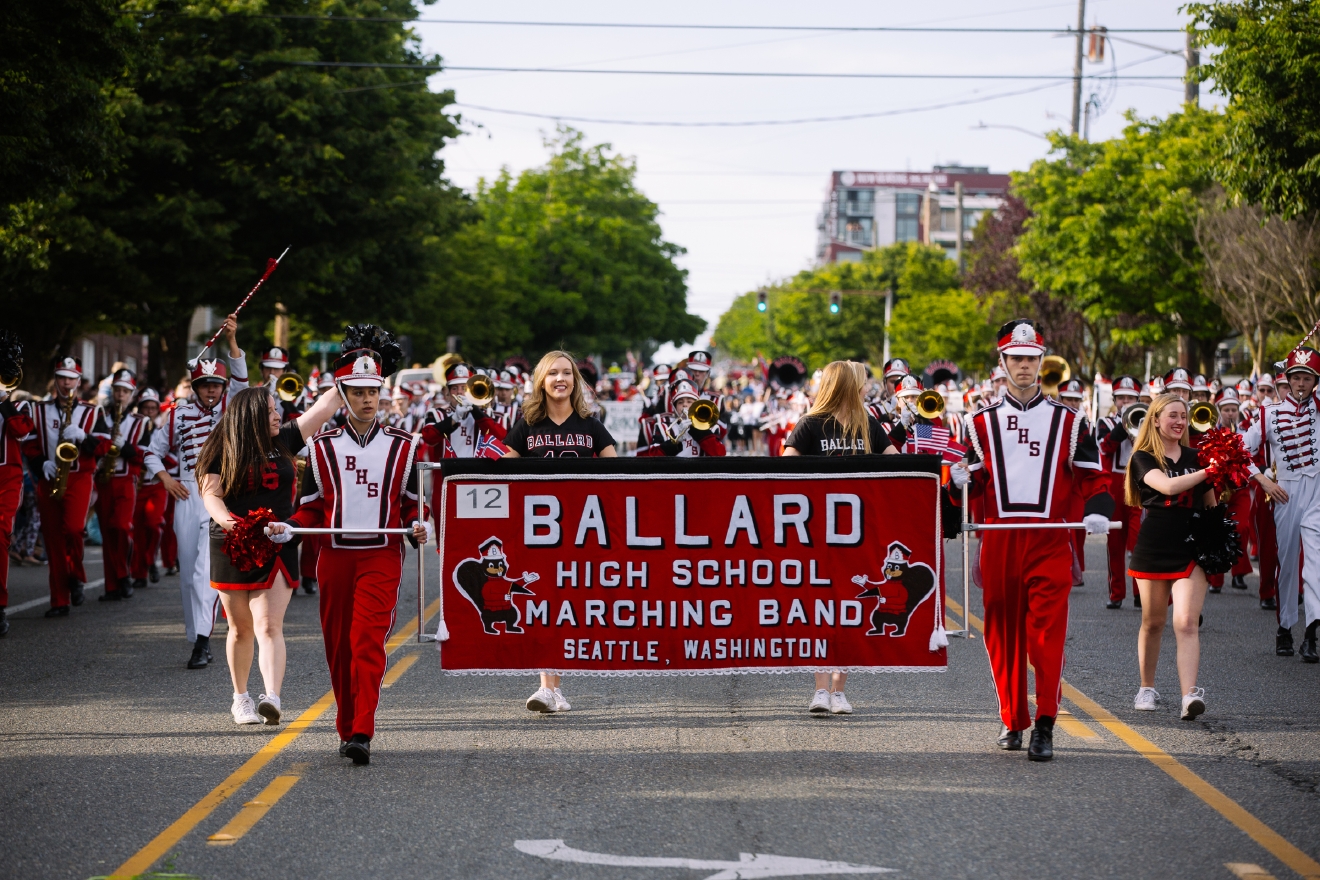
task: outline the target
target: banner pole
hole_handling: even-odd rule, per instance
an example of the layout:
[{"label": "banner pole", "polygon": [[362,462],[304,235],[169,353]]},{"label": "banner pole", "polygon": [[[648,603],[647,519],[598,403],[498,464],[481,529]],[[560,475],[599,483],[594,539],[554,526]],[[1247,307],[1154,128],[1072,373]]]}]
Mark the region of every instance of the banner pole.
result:
[{"label": "banner pole", "polygon": [[963,636],[970,638],[970,558],[969,537],[970,531],[968,527],[970,521],[969,514],[969,484],[964,484],[961,491],[962,495],[962,515],[963,591]]},{"label": "banner pole", "polygon": [[[425,641],[424,633],[425,585],[425,567],[424,558],[426,550],[426,544],[419,544],[417,551],[417,615],[418,623],[417,640],[419,644]],[[419,520],[424,520],[426,511],[424,489],[424,473],[423,462],[416,461],[414,457],[416,467]]]}]

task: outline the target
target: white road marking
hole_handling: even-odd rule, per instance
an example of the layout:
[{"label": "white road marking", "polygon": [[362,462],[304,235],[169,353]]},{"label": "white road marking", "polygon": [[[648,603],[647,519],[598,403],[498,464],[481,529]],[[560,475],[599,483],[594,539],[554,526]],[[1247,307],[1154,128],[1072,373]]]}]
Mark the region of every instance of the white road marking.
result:
[{"label": "white road marking", "polygon": [[633,857],[583,851],[569,847],[560,839],[515,841],[514,847],[523,853],[553,860],[608,866],[630,867],[677,868],[702,871],[713,870],[718,872],[707,876],[704,880],[748,880],[760,878],[817,875],[862,874],[890,873],[897,869],[758,853],[740,853],[739,861],[708,860],[670,857]]},{"label": "white road marking", "polygon": [[[8,608],[6,613],[10,615],[44,605],[49,605],[50,600],[48,596],[15,605]],[[85,586],[85,593],[88,594],[92,591],[103,586],[105,581],[101,578],[94,581],[88,582]]]}]

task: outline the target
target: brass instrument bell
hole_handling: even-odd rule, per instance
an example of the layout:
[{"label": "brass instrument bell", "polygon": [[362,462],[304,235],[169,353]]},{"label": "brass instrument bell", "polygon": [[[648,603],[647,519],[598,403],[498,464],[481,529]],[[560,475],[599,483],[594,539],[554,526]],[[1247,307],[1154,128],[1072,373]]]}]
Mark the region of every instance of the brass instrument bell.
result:
[{"label": "brass instrument bell", "polygon": [[946,404],[944,397],[939,391],[928,389],[923,391],[918,395],[913,404],[916,414],[929,420],[935,420],[941,418],[945,412]]},{"label": "brass instrument bell", "polygon": [[1189,423],[1192,430],[1203,433],[1215,427],[1218,423],[1219,413],[1216,404],[1204,401],[1198,401],[1191,405],[1189,411]]},{"label": "brass instrument bell", "polygon": [[305,384],[301,376],[295,372],[285,372],[275,380],[275,390],[278,397],[285,402],[293,402],[301,395]]},{"label": "brass instrument bell", "polygon": [[1124,428],[1131,437],[1135,437],[1149,410],[1148,404],[1136,403],[1129,405],[1122,410],[1121,419]]},{"label": "brass instrument bell", "polygon": [[488,376],[481,374],[474,374],[466,382],[466,394],[470,404],[479,408],[488,406],[494,401],[494,386],[492,381]]},{"label": "brass instrument bell", "polygon": [[1050,397],[1057,397],[1059,386],[1071,378],[1071,372],[1070,367],[1065,359],[1057,355],[1047,355],[1042,358],[1040,366],[1039,377],[1042,393]]},{"label": "brass instrument bell", "polygon": [[714,402],[704,398],[693,401],[688,410],[687,417],[691,422],[694,429],[705,431],[712,430],[719,422],[719,410]]},{"label": "brass instrument bell", "polygon": [[22,383],[24,374],[20,366],[14,375],[6,375],[0,374],[0,392],[9,393],[17,389]]}]

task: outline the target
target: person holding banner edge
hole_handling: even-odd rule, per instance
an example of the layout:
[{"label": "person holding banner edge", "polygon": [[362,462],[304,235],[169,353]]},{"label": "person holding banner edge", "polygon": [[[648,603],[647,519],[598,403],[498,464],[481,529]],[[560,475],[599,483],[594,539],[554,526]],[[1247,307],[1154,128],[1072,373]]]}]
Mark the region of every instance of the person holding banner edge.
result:
[{"label": "person holding banner edge", "polygon": [[[564,458],[617,457],[613,438],[603,424],[590,416],[583,392],[583,380],[573,356],[566,351],[554,350],[543,355],[533,372],[532,393],[524,403],[521,417],[508,432],[504,441],[509,450],[503,457]],[[561,692],[561,675],[541,671],[539,689],[525,702],[528,710],[548,714],[570,710],[571,706]]]},{"label": "person holding banner edge", "polygon": [[[817,395],[812,406],[785,442],[782,455],[786,457],[819,455],[828,456],[867,454],[897,454],[883,425],[868,412],[864,399],[866,368],[862,364],[849,361],[834,361],[824,368]],[[844,693],[847,672],[815,672],[816,690],[807,710],[812,713],[851,714],[852,708]]]},{"label": "person holding banner edge", "polygon": [[984,532],[979,545],[985,620],[985,640],[1000,707],[1002,728],[996,743],[1004,750],[1021,750],[1022,732],[1032,725],[1027,690],[1027,662],[1036,670],[1037,714],[1028,749],[1029,761],[1052,761],[1054,723],[1058,713],[1072,576],[1072,547],[1068,529],[1037,527],[1067,521],[1076,494],[1083,498],[1087,534],[1107,534],[1113,505],[1098,448],[1083,416],[1042,395],[1037,378],[1046,343],[1031,321],[1019,319],[1006,323],[997,334],[1000,363],[1006,373],[1009,393],[965,419],[971,449],[967,462],[951,467],[951,480],[957,488],[970,485],[970,494],[984,498],[985,522],[1016,527]]}]

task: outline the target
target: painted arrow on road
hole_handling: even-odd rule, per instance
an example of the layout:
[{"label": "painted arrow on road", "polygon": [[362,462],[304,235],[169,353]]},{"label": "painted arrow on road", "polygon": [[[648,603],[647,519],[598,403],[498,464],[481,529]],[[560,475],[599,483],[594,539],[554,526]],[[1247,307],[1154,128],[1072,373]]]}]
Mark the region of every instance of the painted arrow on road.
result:
[{"label": "painted arrow on road", "polygon": [[760,878],[818,875],[863,874],[889,873],[896,869],[759,853],[741,853],[738,861],[711,860],[667,857],[635,857],[583,851],[567,846],[562,839],[515,841],[514,847],[523,853],[553,860],[607,866],[630,867],[677,868],[705,871],[712,870],[718,872],[707,876],[703,880],[750,880]]}]

